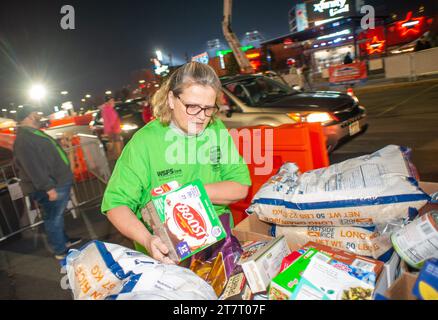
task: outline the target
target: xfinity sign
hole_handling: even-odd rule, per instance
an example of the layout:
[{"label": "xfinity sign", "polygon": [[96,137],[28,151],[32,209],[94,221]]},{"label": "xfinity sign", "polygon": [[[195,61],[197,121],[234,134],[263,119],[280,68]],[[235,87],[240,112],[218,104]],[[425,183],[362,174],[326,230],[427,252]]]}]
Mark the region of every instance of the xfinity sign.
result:
[{"label": "xfinity sign", "polygon": [[324,13],[328,12],[330,17],[333,17],[342,13],[347,13],[350,11],[350,7],[346,0],[330,0],[332,1],[321,0],[319,3],[313,4],[314,8],[313,9],[314,12]]}]

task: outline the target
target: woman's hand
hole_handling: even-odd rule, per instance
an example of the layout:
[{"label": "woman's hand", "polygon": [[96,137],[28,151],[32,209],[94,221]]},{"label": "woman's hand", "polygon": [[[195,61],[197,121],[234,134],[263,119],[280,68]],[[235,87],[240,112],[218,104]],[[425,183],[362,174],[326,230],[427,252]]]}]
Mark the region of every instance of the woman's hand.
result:
[{"label": "woman's hand", "polygon": [[121,206],[116,208],[115,208],[108,211],[107,216],[110,222],[126,237],[137,242],[145,247],[151,257],[161,262],[168,264],[175,264],[170,258],[166,256],[168,254],[169,250],[159,237],[150,234],[150,233],[144,225],[127,206]]},{"label": "woman's hand", "polygon": [[151,257],[163,263],[168,264],[175,264],[175,262],[170,259],[170,258],[166,256],[169,252],[169,250],[167,247],[158,236],[152,235],[145,241],[144,245]]}]

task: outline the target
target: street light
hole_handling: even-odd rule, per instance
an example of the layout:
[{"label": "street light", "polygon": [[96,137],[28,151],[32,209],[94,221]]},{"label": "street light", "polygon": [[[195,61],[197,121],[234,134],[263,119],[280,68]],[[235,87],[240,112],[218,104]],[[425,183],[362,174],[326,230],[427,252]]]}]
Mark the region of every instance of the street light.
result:
[{"label": "street light", "polygon": [[82,102],[86,102],[86,99],[81,99]]},{"label": "street light", "polygon": [[37,84],[32,86],[29,92],[30,98],[33,100],[39,101],[46,97],[47,92],[46,89],[43,85],[39,84]]},{"label": "street light", "polygon": [[91,98],[91,96],[92,95],[88,94],[84,97],[87,98]]},{"label": "street light", "polygon": [[156,56],[159,61],[161,62],[163,59],[162,52],[159,50],[156,51]]},{"label": "street light", "polygon": [[106,95],[110,95],[113,93],[109,90],[105,92]]},{"label": "street light", "polygon": [[67,95],[68,93],[68,91],[63,91],[62,90],[61,95]]}]

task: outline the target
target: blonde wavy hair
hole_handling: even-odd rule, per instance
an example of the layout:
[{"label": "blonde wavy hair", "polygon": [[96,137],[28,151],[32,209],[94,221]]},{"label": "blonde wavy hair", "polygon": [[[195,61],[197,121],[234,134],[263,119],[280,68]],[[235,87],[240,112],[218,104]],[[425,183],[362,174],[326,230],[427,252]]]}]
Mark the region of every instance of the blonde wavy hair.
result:
[{"label": "blonde wavy hair", "polygon": [[152,98],[151,103],[153,107],[153,115],[160,120],[163,125],[169,125],[171,120],[172,110],[169,105],[168,98],[168,94],[172,91],[175,96],[179,96],[185,88],[195,84],[205,86],[209,86],[215,90],[217,94],[217,98],[218,100],[221,92],[221,83],[213,68],[208,65],[197,62],[191,62],[182,66],[173,72],[170,76],[162,85]]}]

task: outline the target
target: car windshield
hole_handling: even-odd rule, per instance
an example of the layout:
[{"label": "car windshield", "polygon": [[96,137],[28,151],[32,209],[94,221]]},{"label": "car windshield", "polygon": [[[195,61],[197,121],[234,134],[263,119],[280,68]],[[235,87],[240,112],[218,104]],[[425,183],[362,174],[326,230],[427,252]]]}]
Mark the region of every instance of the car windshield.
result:
[{"label": "car windshield", "polygon": [[227,84],[226,88],[245,103],[252,106],[256,106],[266,102],[272,101],[285,96],[295,94],[298,92],[288,86],[271,79],[267,77],[256,77],[233,83]]},{"label": "car windshield", "polygon": [[126,105],[116,106],[116,110],[120,117],[123,118],[124,118],[133,114],[133,113],[140,112],[141,112],[143,107],[136,103],[132,103],[134,104],[130,104]]}]

